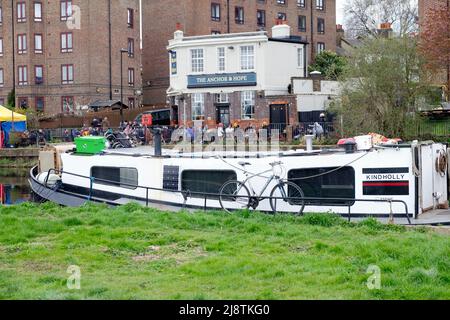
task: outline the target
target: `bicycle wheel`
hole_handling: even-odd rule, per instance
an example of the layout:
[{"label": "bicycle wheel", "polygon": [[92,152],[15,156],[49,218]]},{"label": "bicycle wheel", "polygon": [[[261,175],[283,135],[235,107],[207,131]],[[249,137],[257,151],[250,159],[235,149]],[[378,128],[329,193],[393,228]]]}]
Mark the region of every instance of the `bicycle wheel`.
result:
[{"label": "bicycle wheel", "polygon": [[225,183],[221,188],[219,194],[219,201],[221,206],[224,211],[230,212],[230,210],[239,210],[248,209],[250,206],[250,192],[248,188],[242,183],[238,181],[233,181],[233,180]]},{"label": "bicycle wheel", "polygon": [[279,213],[282,208],[286,208],[284,211],[297,214],[302,215],[305,208],[304,193],[301,188],[297,185],[291,182],[282,182],[275,186],[271,193],[270,200],[271,207],[274,213]]}]

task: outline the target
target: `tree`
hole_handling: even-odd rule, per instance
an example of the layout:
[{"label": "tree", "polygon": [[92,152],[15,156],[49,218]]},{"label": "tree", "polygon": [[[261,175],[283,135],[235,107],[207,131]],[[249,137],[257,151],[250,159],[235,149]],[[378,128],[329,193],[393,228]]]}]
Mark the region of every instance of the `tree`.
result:
[{"label": "tree", "polygon": [[313,64],[309,66],[309,72],[318,71],[328,80],[337,80],[342,74],[346,65],[346,59],[337,55],[336,53],[329,51],[323,51],[318,55],[317,55]]},{"label": "tree", "polygon": [[423,62],[417,50],[417,42],[415,38],[404,37],[389,39],[367,39],[362,46],[355,50],[355,55],[350,61],[343,78],[341,95],[333,110],[341,117],[343,124],[343,132],[347,135],[357,135],[372,132],[380,133],[390,137],[405,137],[405,129],[409,120],[416,109],[416,101],[421,95],[422,90],[427,87],[427,83],[421,78],[420,72]]},{"label": "tree", "polygon": [[7,107],[11,109],[14,109],[15,107],[15,91],[14,89],[12,90],[8,93],[7,100]]},{"label": "tree", "polygon": [[352,37],[378,37],[377,30],[380,23],[390,23],[397,34],[402,37],[411,33],[416,32],[418,27],[416,22],[418,11],[417,2],[409,0],[347,0],[344,6],[346,19],[347,33]]},{"label": "tree", "polygon": [[444,71],[446,79],[442,81],[442,83],[446,82],[447,86],[447,94],[450,94],[450,7],[448,1],[442,1],[430,9],[426,14],[422,26],[421,24],[420,41],[420,50],[426,59],[429,70],[436,74]]}]

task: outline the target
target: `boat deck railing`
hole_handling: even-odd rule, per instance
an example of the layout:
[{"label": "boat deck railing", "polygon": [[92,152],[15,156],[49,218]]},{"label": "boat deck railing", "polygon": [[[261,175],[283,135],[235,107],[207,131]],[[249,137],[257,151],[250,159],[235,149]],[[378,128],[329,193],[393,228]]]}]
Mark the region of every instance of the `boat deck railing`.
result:
[{"label": "boat deck railing", "polygon": [[[142,189],[146,191],[146,197],[145,199],[146,207],[149,207],[150,201],[149,195],[150,191],[164,192],[182,195],[184,200],[183,204],[183,208],[186,208],[187,202],[189,199],[194,197],[204,199],[203,209],[206,211],[208,207],[207,204],[208,200],[216,200],[221,194],[215,193],[198,192],[187,190],[171,190],[145,186],[141,186],[134,184],[125,183],[99,178],[85,176],[78,174],[67,172],[63,170],[51,169],[48,173],[44,182],[44,186],[48,188],[48,180],[51,174],[63,175],[63,174],[89,180],[90,183],[89,192],[85,199],[88,201],[92,201],[94,192],[94,184],[101,183],[121,187],[129,187],[135,189]],[[393,204],[402,204],[405,210],[404,214],[410,225],[411,223],[411,219],[409,213],[408,206],[406,202],[402,200],[388,199],[368,199],[346,198],[335,198],[313,197],[278,197],[264,196],[259,199],[262,200],[282,200],[303,201],[307,204],[308,201],[322,201],[327,202],[334,201],[342,203],[339,207],[348,207],[347,218],[350,223],[352,216],[351,209],[354,203],[358,202],[371,203],[384,203],[389,204],[390,210],[390,215],[392,220],[394,215],[393,208]],[[240,195],[241,198],[254,198],[254,196],[250,196]]]}]

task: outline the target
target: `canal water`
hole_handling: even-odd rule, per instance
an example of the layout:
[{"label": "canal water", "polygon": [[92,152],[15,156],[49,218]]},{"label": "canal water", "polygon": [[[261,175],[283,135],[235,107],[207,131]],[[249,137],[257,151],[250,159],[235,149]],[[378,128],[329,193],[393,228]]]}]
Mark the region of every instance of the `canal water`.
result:
[{"label": "canal water", "polygon": [[9,205],[18,204],[32,200],[30,187],[27,180],[26,176],[20,177],[14,177],[2,176],[0,173],[0,205]]}]

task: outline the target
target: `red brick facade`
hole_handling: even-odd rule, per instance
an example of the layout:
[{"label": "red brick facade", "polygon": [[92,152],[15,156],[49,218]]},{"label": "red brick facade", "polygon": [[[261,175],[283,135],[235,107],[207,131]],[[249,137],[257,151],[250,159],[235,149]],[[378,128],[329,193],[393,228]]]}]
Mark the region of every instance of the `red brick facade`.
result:
[{"label": "red brick facade", "polygon": [[[68,112],[71,108],[63,108],[63,101],[73,101],[74,110],[97,100],[106,100],[110,99],[109,26],[109,14],[108,5],[111,4],[111,48],[112,56],[111,60],[113,99],[120,100],[120,49],[128,47],[128,41],[134,42],[134,57],[124,56],[123,72],[124,84],[124,104],[134,101],[137,106],[142,98],[135,93],[141,89],[141,61],[139,31],[139,0],[97,0],[93,1],[83,0],[64,1],[58,0],[28,0],[14,1],[14,5],[11,9],[11,1],[3,0],[0,4],[2,11],[2,22],[0,30],[0,36],[3,40],[3,54],[0,58],[0,66],[3,70],[4,78],[3,85],[0,89],[0,103],[6,103],[8,94],[14,87],[16,91],[16,104],[22,102],[32,109],[36,109],[38,102],[43,101],[43,111],[47,114],[56,114],[62,111]],[[27,53],[19,54],[18,45],[19,35],[26,34]],[[64,18],[63,9],[65,3],[72,3],[73,15],[68,19]],[[62,43],[63,34],[71,34],[73,46],[64,49]],[[42,35],[42,54],[35,44],[35,35]],[[128,69],[134,69],[134,85],[128,85]],[[26,66],[27,82],[22,81],[18,73],[24,70],[19,66]],[[42,78],[36,76],[35,69],[41,65],[43,69]],[[133,11],[132,25],[128,25],[128,8]],[[25,10],[25,18],[21,19],[22,15],[17,12]],[[24,2],[24,7],[19,4]],[[40,8],[36,8],[36,2]],[[13,79],[15,75],[15,86]]]},{"label": "red brick facade", "polygon": [[[336,0],[323,0],[323,10],[317,10],[316,5],[316,0],[304,0],[305,7],[298,6],[299,0],[285,0],[283,4],[276,0],[167,0],[165,1],[143,1],[143,38],[144,42],[143,59],[143,72],[144,104],[160,104],[166,102],[166,91],[169,86],[169,65],[166,47],[173,36],[177,23],[180,23],[186,36],[210,34],[214,32],[227,33],[266,30],[270,32],[271,28],[276,22],[279,13],[285,14],[287,23],[292,26],[293,35],[301,36],[315,45],[310,45],[308,51],[314,55],[317,48],[318,43],[324,43],[326,50],[336,51]],[[235,17],[235,9],[241,6],[244,10],[244,23],[237,23]],[[212,19],[212,4],[220,5],[220,19]],[[257,15],[258,10],[265,13],[265,26],[258,26]],[[306,31],[301,31],[299,27],[299,16],[304,16],[306,20]],[[324,20],[324,33],[318,33],[318,18]]]}]

